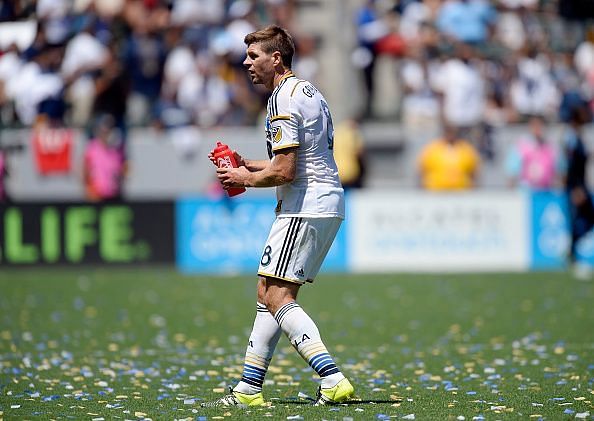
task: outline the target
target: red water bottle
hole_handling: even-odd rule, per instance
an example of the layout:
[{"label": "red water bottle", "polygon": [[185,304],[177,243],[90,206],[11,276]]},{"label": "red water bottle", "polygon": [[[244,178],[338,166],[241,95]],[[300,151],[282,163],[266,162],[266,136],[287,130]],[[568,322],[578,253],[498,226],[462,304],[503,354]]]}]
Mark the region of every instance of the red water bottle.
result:
[{"label": "red water bottle", "polygon": [[[213,151],[213,155],[219,168],[238,168],[234,155],[231,149],[225,144],[221,142],[217,142],[217,145]],[[227,192],[230,198],[231,197],[241,194],[247,190],[243,187],[238,187],[234,188],[229,188]]]}]

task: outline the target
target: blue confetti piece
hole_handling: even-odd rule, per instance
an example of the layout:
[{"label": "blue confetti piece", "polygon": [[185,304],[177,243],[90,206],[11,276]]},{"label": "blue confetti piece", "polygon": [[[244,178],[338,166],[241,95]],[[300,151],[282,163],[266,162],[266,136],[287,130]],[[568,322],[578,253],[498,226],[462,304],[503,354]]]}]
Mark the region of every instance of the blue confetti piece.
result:
[{"label": "blue confetti piece", "polygon": [[554,384],[559,385],[563,385],[567,384],[567,381],[563,380],[559,380],[561,381],[558,381]]},{"label": "blue confetti piece", "polygon": [[564,410],[564,414],[568,414],[570,415],[575,413],[575,411],[568,408]]},{"label": "blue confetti piece", "polygon": [[476,395],[477,392],[475,391],[469,391],[465,393],[468,395]]}]

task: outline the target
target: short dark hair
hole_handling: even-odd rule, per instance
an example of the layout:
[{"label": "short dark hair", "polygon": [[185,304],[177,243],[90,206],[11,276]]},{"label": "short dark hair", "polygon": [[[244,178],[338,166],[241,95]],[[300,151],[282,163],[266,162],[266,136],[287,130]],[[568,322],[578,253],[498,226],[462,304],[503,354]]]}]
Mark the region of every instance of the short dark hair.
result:
[{"label": "short dark hair", "polygon": [[294,42],[292,36],[282,27],[276,25],[272,25],[265,28],[248,34],[244,37],[244,42],[248,47],[252,44],[256,43],[260,43],[263,51],[268,54],[278,51],[281,56],[284,67],[291,67],[292,60],[295,50]]}]

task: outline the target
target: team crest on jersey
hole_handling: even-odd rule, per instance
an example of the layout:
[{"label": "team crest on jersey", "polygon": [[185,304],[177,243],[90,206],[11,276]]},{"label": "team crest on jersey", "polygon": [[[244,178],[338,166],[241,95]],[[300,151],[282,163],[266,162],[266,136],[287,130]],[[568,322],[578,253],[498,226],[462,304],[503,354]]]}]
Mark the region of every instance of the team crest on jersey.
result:
[{"label": "team crest on jersey", "polygon": [[271,136],[274,143],[277,143],[281,141],[282,137],[282,130],[280,126],[276,127],[271,127]]}]

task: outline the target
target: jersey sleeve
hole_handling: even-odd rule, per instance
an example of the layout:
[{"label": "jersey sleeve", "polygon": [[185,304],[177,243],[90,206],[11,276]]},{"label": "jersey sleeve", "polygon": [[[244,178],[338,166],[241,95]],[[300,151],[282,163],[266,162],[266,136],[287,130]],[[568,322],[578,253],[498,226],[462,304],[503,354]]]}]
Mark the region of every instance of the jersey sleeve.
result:
[{"label": "jersey sleeve", "polygon": [[271,99],[270,128],[271,141],[272,145],[272,152],[274,153],[284,149],[295,148],[300,146],[298,130],[302,117],[298,109],[298,105],[295,98],[289,95],[291,93],[289,89],[287,92],[281,91]]}]

